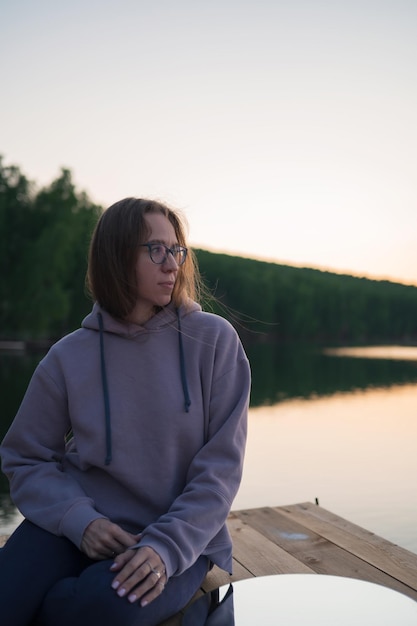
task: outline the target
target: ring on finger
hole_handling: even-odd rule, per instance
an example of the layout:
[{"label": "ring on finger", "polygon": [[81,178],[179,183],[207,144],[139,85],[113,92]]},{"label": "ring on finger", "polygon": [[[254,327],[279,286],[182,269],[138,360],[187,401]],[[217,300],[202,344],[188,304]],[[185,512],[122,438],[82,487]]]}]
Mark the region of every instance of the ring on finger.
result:
[{"label": "ring on finger", "polygon": [[162,575],[163,574],[154,568],[151,568],[151,572],[157,576],[158,582],[161,577]]}]

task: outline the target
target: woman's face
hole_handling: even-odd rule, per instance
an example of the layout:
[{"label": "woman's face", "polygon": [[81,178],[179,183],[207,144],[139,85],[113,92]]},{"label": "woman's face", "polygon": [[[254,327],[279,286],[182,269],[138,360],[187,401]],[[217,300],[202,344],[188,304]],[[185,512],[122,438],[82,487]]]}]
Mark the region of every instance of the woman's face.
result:
[{"label": "woman's face", "polygon": [[[166,260],[161,264],[156,264],[152,261],[147,247],[139,247],[136,265],[136,274],[138,298],[134,310],[128,315],[128,320],[142,325],[154,315],[155,307],[162,307],[170,303],[178,271],[178,266],[172,254],[168,253]],[[174,228],[168,218],[159,213],[148,213],[145,218],[149,231],[148,239],[144,243],[161,243],[171,248],[178,243]]]}]

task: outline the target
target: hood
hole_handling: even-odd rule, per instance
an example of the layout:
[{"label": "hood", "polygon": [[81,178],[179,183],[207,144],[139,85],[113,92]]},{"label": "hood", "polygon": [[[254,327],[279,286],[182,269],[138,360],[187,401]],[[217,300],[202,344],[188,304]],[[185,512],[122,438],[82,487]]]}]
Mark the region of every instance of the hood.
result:
[{"label": "hood", "polygon": [[95,303],[91,312],[83,320],[81,326],[88,329],[93,330],[100,331],[100,314],[103,324],[103,331],[115,334],[127,338],[131,338],[150,331],[157,330],[168,325],[177,324],[177,320],[179,316],[182,318],[192,312],[201,311],[201,306],[192,300],[188,300],[187,304],[178,309],[171,303],[163,308],[145,323],[141,325],[117,319],[113,317],[96,303]]},{"label": "hood", "polygon": [[184,409],[187,413],[191,404],[188,386],[186,364],[181,325],[181,319],[192,312],[201,311],[201,306],[189,299],[186,306],[176,308],[172,303],[163,308],[151,318],[144,325],[140,325],[115,319],[95,302],[91,313],[82,321],[82,328],[98,331],[102,387],[105,417],[105,423],[106,451],[105,464],[110,465],[112,457],[112,442],[111,421],[110,402],[105,353],[105,333],[112,333],[126,338],[133,337],[168,326],[176,325],[178,332],[178,354],[184,400]]}]

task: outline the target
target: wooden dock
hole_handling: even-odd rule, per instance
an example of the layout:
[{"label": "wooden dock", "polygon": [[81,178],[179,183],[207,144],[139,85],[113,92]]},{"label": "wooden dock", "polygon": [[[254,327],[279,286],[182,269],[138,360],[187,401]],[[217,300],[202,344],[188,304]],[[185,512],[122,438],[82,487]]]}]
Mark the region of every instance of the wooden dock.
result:
[{"label": "wooden dock", "polygon": [[[417,554],[408,551],[312,503],[304,503],[285,506],[269,507],[231,512],[227,521],[233,540],[234,570],[232,577],[216,567],[209,573],[202,587],[202,591],[208,591],[229,583],[253,577],[280,574],[303,573],[336,575],[360,579],[388,587],[404,594],[417,601]],[[166,621],[163,626],[181,626],[181,615]]]},{"label": "wooden dock", "polygon": [[[208,591],[225,584],[253,577],[280,574],[303,573],[336,575],[360,579],[385,586],[407,595],[417,601],[417,554],[408,551],[312,503],[303,503],[286,506],[272,507],[235,511],[230,514],[228,522],[234,545],[234,572],[231,577],[216,567],[209,573],[203,585],[203,591]],[[165,622],[163,626],[181,626],[181,617],[177,616]]]}]

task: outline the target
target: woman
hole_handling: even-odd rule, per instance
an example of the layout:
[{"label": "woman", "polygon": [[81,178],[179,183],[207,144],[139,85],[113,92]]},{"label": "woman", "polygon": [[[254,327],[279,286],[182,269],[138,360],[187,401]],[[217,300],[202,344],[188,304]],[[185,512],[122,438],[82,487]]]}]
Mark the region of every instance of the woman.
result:
[{"label": "woman", "polygon": [[177,213],[156,201],[128,198],[109,207],[99,219],[90,244],[88,282],[95,304],[79,329],[56,343],[37,367],[17,415],[1,446],[2,470],[9,477],[11,497],[26,519],[0,552],[0,617],[6,626],[40,625],[45,626],[86,625],[117,626],[156,625],[182,608],[196,592],[212,563],[231,572],[231,542],[225,522],[240,482],[245,444],[250,375],[248,362],[236,332],[222,317],[203,312],[196,302],[197,271],[191,254],[186,248],[184,228]]}]

